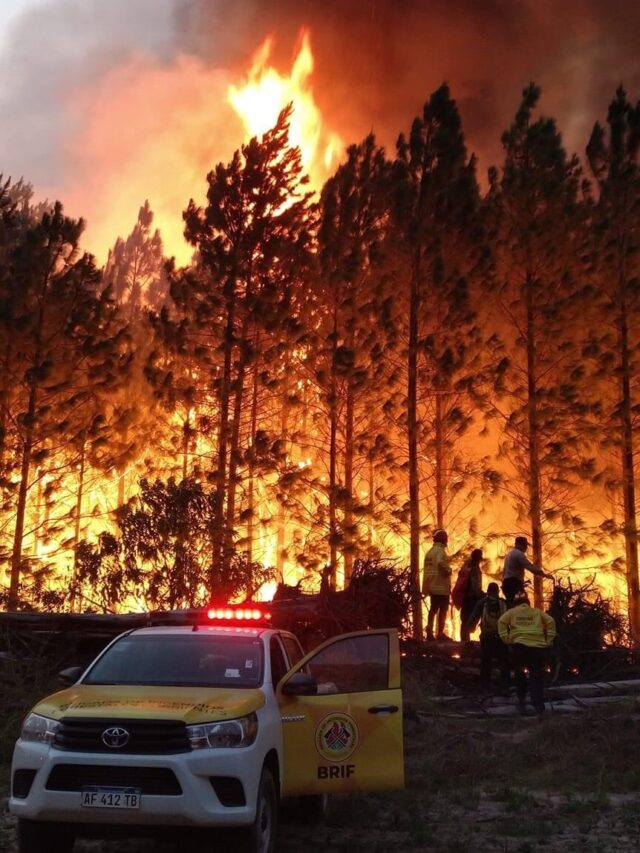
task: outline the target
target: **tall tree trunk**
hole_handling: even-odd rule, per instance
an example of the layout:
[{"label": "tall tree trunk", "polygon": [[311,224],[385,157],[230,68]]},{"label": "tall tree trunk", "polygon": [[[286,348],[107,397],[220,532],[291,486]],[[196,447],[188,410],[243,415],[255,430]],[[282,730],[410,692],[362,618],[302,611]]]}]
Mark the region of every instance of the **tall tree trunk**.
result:
[{"label": "tall tree trunk", "polygon": [[354,538],[353,489],[354,443],[354,425],[355,393],[351,382],[347,379],[347,391],[345,421],[345,491],[346,503],[344,517],[343,549],[344,569],[344,581],[346,587],[351,577],[354,558]]},{"label": "tall tree trunk", "polygon": [[435,421],[434,425],[435,439],[435,492],[436,514],[436,524],[438,528],[444,528],[445,524],[445,502],[444,485],[446,481],[445,466],[444,437],[444,425],[443,402],[442,395],[440,389],[436,386],[435,393]]},{"label": "tall tree trunk", "polygon": [[[248,509],[247,532],[247,559],[249,564],[253,563],[254,555],[255,504],[254,491],[255,465],[255,447],[257,428],[258,394],[258,372],[259,360],[257,356],[254,361],[252,390],[250,424],[250,444],[251,450],[248,469]],[[256,355],[259,351],[260,340],[257,334],[256,339]]]},{"label": "tall tree trunk", "polygon": [[77,591],[78,569],[78,545],[80,540],[83,499],[85,476],[86,443],[83,438],[81,449],[75,512],[74,527],[73,552],[73,575],[71,589],[70,608],[74,611],[75,599]]},{"label": "tall tree trunk", "polygon": [[629,340],[626,270],[626,248],[622,247],[618,286],[619,313],[618,318],[618,341],[620,353],[620,399],[619,412],[622,434],[622,471],[625,549],[626,553],[626,573],[629,622],[632,637],[636,643],[640,637],[640,594],[638,552],[638,533],[636,513],[633,422],[631,391],[631,362]]},{"label": "tall tree trunk", "polygon": [[[0,478],[4,475],[5,458],[6,452],[9,421],[9,391],[10,387],[9,372],[9,368],[11,352],[11,341],[7,340],[2,363],[2,389],[0,392]],[[0,510],[4,503],[5,488],[0,489]]]},{"label": "tall tree trunk", "polygon": [[336,368],[337,332],[337,308],[334,308],[334,316],[331,367],[330,394],[329,404],[330,412],[329,485],[329,538],[330,560],[329,583],[334,590],[337,585],[338,524],[337,523],[337,456],[338,450],[337,445],[338,423],[338,397]]},{"label": "tall tree trunk", "polygon": [[36,409],[37,389],[35,382],[31,384],[27,413],[25,421],[27,425],[22,448],[20,475],[11,563],[10,583],[8,599],[8,610],[16,610],[19,603],[19,593],[22,562],[22,554],[27,498],[29,487],[29,479],[34,436],[34,421]]},{"label": "tall tree trunk", "polygon": [[224,534],[225,506],[225,498],[227,487],[227,450],[229,435],[229,407],[231,392],[231,381],[232,359],[235,340],[234,332],[235,312],[235,281],[231,280],[227,285],[227,318],[224,336],[224,357],[223,372],[219,393],[219,407],[218,447],[216,475],[216,497],[212,538],[212,564],[210,574],[210,591],[217,586],[216,580],[220,572]]},{"label": "tall tree trunk", "polygon": [[32,365],[27,412],[23,422],[25,426],[25,433],[22,447],[20,476],[12,552],[8,601],[8,610],[14,610],[18,607],[25,519],[31,461],[34,443],[34,435],[38,389],[37,374],[40,368],[47,303],[47,293],[51,274],[55,268],[58,258],[57,253],[42,279],[40,294],[40,299],[36,329],[34,356]]},{"label": "tall tree trunk", "polygon": [[235,514],[235,506],[237,490],[237,475],[241,419],[244,396],[244,387],[247,364],[248,348],[247,334],[249,322],[248,311],[243,322],[239,346],[240,354],[234,390],[233,413],[229,449],[229,467],[227,497],[227,508],[222,541],[222,564],[224,571],[228,569],[234,550]]},{"label": "tall tree trunk", "polygon": [[190,432],[191,429],[189,412],[188,411],[183,423],[182,430],[183,434],[182,441],[182,479],[187,480],[189,469],[189,459],[190,443],[191,439]]},{"label": "tall tree trunk", "polygon": [[124,468],[119,472],[117,487],[117,508],[119,509],[124,506],[126,499],[126,468]]},{"label": "tall tree trunk", "polygon": [[409,474],[410,546],[410,569],[413,633],[415,639],[421,640],[423,631],[422,604],[420,584],[420,510],[419,487],[417,403],[418,375],[418,321],[420,306],[420,266],[418,257],[414,257],[411,279],[407,376],[408,381],[407,396],[407,431]]},{"label": "tall tree trunk", "polygon": [[[34,555],[37,555],[42,539],[43,526],[48,522],[48,514],[45,510],[45,517],[43,520],[41,511],[43,499],[43,475],[41,470],[36,468],[34,482],[36,485],[36,495],[33,504],[33,519],[31,524],[33,533],[33,543]],[[34,484],[32,482],[32,489]]]},{"label": "tall tree trunk", "polygon": [[[540,460],[538,408],[536,329],[533,281],[531,275],[527,273],[526,290],[527,332],[527,408],[529,476],[528,480],[529,500],[529,514],[532,539],[532,558],[535,565],[542,568],[542,521],[540,483]],[[542,578],[534,576],[534,599],[536,607],[541,607],[543,602],[543,587]]]},{"label": "tall tree trunk", "polygon": [[[285,567],[284,563],[285,555],[287,517],[284,502],[280,500],[278,509],[276,543],[276,569],[279,582],[284,583]],[[288,422],[289,406],[288,402],[289,392],[289,361],[287,352],[285,356],[284,373],[284,383],[281,406],[280,429],[279,435],[285,456],[285,466],[288,453]],[[303,434],[307,434],[303,429]],[[304,409],[306,413],[306,405]]]},{"label": "tall tree trunk", "polygon": [[368,516],[367,545],[370,552],[373,545],[374,514],[375,510],[375,499],[374,492],[375,484],[374,473],[373,454],[370,450],[369,454],[368,465],[368,488],[369,492],[368,511]]}]

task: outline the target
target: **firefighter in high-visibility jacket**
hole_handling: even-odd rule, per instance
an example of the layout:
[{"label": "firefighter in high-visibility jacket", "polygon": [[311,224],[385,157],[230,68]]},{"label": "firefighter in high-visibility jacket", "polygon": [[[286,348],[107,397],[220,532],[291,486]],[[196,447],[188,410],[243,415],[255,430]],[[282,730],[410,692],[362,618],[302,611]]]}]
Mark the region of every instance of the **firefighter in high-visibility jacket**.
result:
[{"label": "firefighter in high-visibility jacket", "polygon": [[[540,717],[544,711],[543,678],[547,649],[551,646],[556,635],[555,620],[541,610],[530,606],[527,595],[523,592],[516,594],[513,607],[505,612],[498,621],[498,631],[500,639],[509,646],[515,677],[516,691],[520,713],[526,714],[526,695],[529,690],[532,705]],[[526,671],[530,672],[528,682]]]},{"label": "firefighter in high-visibility jacket", "polygon": [[425,554],[422,593],[424,598],[429,597],[430,601],[427,626],[427,640],[434,640],[434,623],[437,619],[437,640],[446,640],[445,626],[451,591],[451,577],[452,571],[446,551],[448,536],[445,530],[439,528],[433,532],[433,547]]}]

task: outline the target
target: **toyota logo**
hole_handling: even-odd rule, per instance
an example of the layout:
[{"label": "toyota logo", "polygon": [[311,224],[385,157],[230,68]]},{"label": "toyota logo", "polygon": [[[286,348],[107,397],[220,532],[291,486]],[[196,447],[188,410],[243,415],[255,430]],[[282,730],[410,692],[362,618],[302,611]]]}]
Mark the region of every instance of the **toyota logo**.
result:
[{"label": "toyota logo", "polygon": [[122,748],[127,745],[130,739],[130,734],[126,729],[119,727],[112,727],[103,731],[102,736],[102,741],[107,747],[117,749]]}]

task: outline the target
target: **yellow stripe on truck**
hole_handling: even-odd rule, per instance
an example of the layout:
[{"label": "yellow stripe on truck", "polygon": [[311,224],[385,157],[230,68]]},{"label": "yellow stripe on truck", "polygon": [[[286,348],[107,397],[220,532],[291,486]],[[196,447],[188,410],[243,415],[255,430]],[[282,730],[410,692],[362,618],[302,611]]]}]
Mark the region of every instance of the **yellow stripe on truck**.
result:
[{"label": "yellow stripe on truck", "polygon": [[34,707],[33,712],[54,719],[59,719],[65,716],[81,716],[87,718],[100,718],[107,716],[111,718],[182,720],[188,725],[236,718],[258,710],[265,704],[264,694],[259,690],[232,690],[224,688],[115,686],[109,685],[84,685],[80,684],[51,695]]}]

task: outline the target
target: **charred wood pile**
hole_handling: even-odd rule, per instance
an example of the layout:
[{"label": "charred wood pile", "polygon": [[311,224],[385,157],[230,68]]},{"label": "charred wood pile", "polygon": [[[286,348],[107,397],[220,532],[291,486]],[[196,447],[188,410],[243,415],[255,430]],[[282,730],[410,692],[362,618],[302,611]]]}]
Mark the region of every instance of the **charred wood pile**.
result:
[{"label": "charred wood pile", "polygon": [[297,635],[306,649],[311,649],[320,642],[342,633],[379,628],[397,628],[401,636],[406,636],[408,632],[407,622],[411,601],[408,571],[398,572],[391,563],[375,560],[356,560],[349,583],[344,590],[334,590],[328,585],[325,575],[319,593],[307,594],[298,586],[278,585],[272,604],[275,624],[283,630],[288,630]]}]

